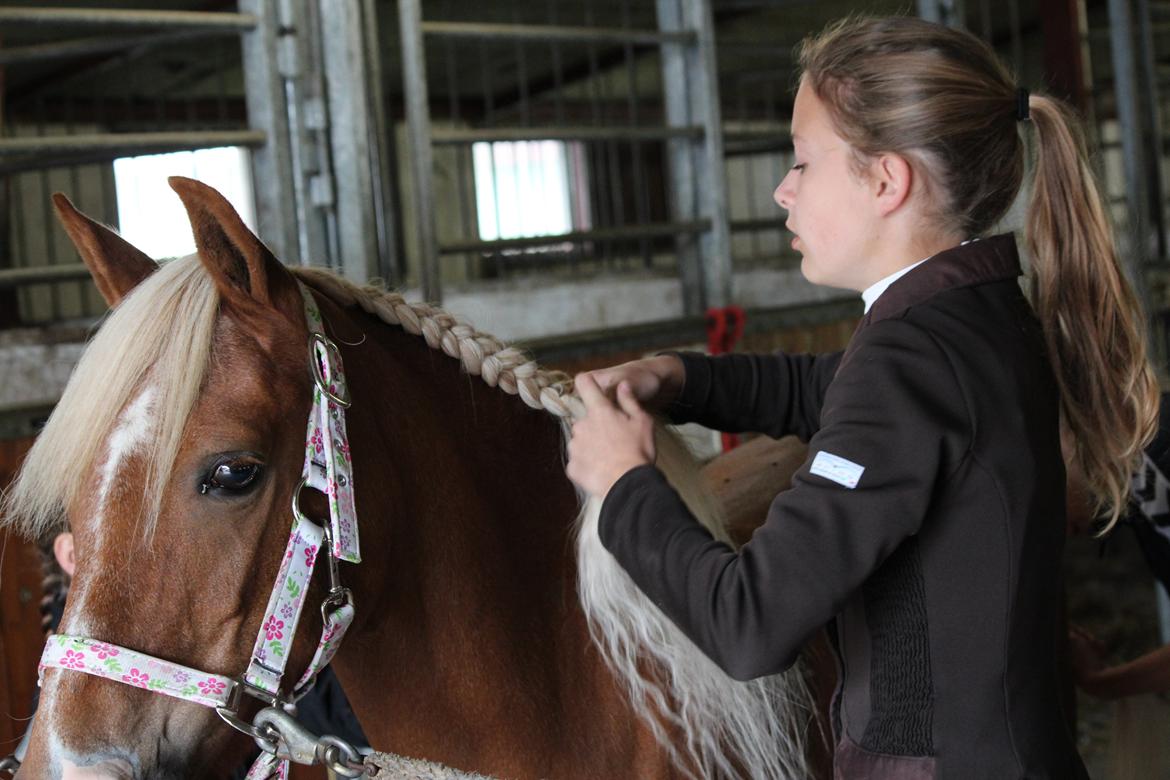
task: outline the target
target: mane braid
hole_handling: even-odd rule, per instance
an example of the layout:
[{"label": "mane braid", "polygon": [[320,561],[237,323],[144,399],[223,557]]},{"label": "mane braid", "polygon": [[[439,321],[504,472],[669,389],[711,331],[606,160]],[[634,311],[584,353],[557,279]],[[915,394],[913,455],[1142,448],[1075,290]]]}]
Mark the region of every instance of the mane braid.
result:
[{"label": "mane braid", "polygon": [[[744,682],[734,681],[705,656],[638,588],[601,543],[597,527],[602,501],[582,495],[582,508],[576,523],[579,596],[593,639],[634,708],[678,767],[692,777],[808,778],[803,736],[812,715],[811,696],[799,665],[785,674]],[[543,409],[559,419],[566,443],[572,421],[586,413],[567,375],[542,369],[524,353],[429,304],[407,302],[401,295],[373,285],[359,286],[327,270],[296,268],[294,274],[341,305],[357,306],[384,322],[423,337],[428,345],[458,360],[467,372],[521,399],[533,409]],[[701,489],[698,464],[678,437],[660,425],[657,432],[658,465],[692,511],[717,539],[731,543],[713,499]]]}]

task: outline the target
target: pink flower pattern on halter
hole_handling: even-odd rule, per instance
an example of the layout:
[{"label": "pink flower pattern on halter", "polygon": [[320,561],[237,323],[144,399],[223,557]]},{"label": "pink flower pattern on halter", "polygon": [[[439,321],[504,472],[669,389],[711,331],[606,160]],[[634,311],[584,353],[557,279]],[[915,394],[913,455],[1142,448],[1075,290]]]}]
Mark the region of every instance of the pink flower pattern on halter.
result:
[{"label": "pink flower pattern on halter", "polygon": [[270,641],[274,639],[282,639],[283,635],[282,630],[285,625],[284,621],[279,621],[275,615],[271,615],[265,625],[264,630],[266,634],[266,638]]},{"label": "pink flower pattern on halter", "polygon": [[143,672],[136,668],[132,668],[129,673],[122,677],[123,681],[132,685],[145,688],[148,684],[150,679],[150,675]]},{"label": "pink flower pattern on halter", "polygon": [[79,670],[85,668],[84,659],[85,657],[83,653],[77,652],[71,650],[66,652],[65,656],[61,662],[64,667]]},{"label": "pink flower pattern on halter", "polygon": [[217,695],[223,693],[225,689],[225,683],[214,678],[208,678],[197,683],[201,693],[205,695]]},{"label": "pink flower pattern on halter", "polygon": [[92,646],[92,649],[97,656],[99,660],[104,660],[119,655],[119,650],[110,645],[105,643],[97,643]]}]

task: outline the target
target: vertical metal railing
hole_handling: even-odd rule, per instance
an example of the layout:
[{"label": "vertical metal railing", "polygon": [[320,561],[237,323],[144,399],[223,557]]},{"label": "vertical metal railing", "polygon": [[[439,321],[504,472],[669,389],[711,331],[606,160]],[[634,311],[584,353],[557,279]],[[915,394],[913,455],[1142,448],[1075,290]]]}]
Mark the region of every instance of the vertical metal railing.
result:
[{"label": "vertical metal railing", "polygon": [[[402,0],[399,8],[412,196],[410,207],[419,278],[425,297],[438,301],[451,280],[470,283],[517,273],[569,273],[573,279],[588,271],[661,270],[665,265],[681,271],[688,311],[697,311],[706,299],[725,300],[730,289],[718,105],[714,95],[712,26],[707,4],[693,0],[638,5],[622,0],[613,18],[598,24],[592,4],[583,4],[573,19],[555,2],[524,7],[484,4],[473,21],[449,3],[423,4],[415,0]],[[547,168],[532,164],[541,143],[561,143],[569,180],[570,228],[551,235],[512,235],[486,239],[480,235],[476,186],[493,195],[497,204],[511,197],[512,175],[536,177],[532,187],[546,187]],[[678,242],[684,262],[663,251],[666,242]],[[680,67],[679,79],[664,77],[659,67]],[[491,163],[475,171],[474,149]],[[515,153],[511,168],[501,167],[501,157]],[[445,107],[447,115],[435,117],[435,106]],[[499,209],[494,234],[503,226]],[[446,100],[431,98],[445,88]],[[434,171],[445,171],[440,185]]]},{"label": "vertical metal railing", "polygon": [[[57,227],[48,202],[53,189],[69,192],[99,218],[116,224],[112,164],[117,157],[229,145],[255,148],[264,144],[266,133],[239,127],[244,119],[229,120],[222,92],[213,107],[189,95],[188,83],[207,79],[233,61],[213,58],[152,83],[153,109],[134,90],[138,70],[162,49],[233,38],[254,28],[257,19],[247,14],[65,8],[0,7],[0,28],[5,29],[5,47],[0,50],[0,66],[9,74],[5,103],[5,124],[0,130],[0,176],[10,197],[5,205],[6,230],[0,237],[0,292],[7,307],[2,323],[7,326],[95,317],[105,306],[88,281],[88,274]],[[24,68],[50,68],[50,76],[32,85],[21,79],[19,91],[10,88]],[[36,43],[18,43],[20,30],[36,29]],[[98,79],[109,80],[108,95],[98,88]],[[46,29],[59,39],[43,43]],[[64,37],[72,31],[82,31],[76,39]]]}]

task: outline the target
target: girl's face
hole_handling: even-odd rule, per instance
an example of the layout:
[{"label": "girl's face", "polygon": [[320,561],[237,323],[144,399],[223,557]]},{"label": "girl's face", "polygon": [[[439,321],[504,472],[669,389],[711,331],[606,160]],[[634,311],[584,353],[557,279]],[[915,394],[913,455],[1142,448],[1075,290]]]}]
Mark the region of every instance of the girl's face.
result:
[{"label": "girl's face", "polygon": [[877,280],[868,271],[878,233],[870,184],[853,169],[853,150],[834,130],[826,107],[803,79],[795,98],[792,127],[796,163],[774,192],[774,200],[788,212],[787,226],[795,235],[791,246],[802,254],[801,273],[812,283],[861,291]]}]

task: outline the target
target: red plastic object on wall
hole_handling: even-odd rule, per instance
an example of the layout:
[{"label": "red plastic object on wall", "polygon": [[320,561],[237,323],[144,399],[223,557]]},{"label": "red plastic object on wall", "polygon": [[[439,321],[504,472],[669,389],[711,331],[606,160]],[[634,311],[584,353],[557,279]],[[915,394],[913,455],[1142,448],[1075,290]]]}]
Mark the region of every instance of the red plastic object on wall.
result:
[{"label": "red plastic object on wall", "polygon": [[[721,308],[710,308],[706,313],[707,345],[709,354],[714,355],[724,354],[733,350],[743,334],[746,322],[746,316],[742,307],[732,305]],[[728,451],[739,445],[739,435],[731,433],[721,433],[722,451]]]}]

